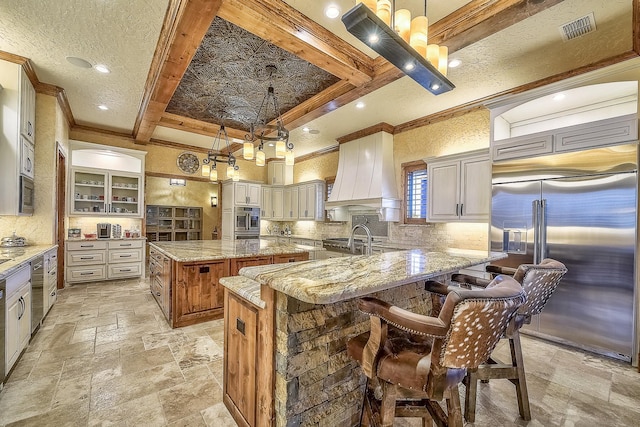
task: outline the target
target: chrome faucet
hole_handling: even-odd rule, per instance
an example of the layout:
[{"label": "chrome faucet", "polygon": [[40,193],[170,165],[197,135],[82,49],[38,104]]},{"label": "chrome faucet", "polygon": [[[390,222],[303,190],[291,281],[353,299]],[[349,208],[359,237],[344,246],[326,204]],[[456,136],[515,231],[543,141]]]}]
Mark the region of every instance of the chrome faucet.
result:
[{"label": "chrome faucet", "polygon": [[370,229],[364,224],[355,224],[352,228],[350,237],[347,244],[351,252],[355,254],[354,237],[355,232],[358,228],[362,228],[365,232],[367,236],[367,243],[364,251],[364,255],[372,255],[372,244],[373,238]]}]

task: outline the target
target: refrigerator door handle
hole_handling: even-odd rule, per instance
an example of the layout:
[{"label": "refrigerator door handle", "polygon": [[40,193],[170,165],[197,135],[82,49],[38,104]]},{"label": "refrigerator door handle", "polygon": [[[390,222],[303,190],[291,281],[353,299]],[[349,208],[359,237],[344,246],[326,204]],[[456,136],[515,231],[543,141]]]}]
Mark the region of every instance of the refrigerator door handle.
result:
[{"label": "refrigerator door handle", "polygon": [[538,242],[539,249],[540,255],[540,262],[546,258],[547,254],[547,239],[546,216],[546,199],[542,199],[540,203],[539,211],[540,213],[539,218],[540,238]]},{"label": "refrigerator door handle", "polygon": [[538,265],[539,261],[539,253],[540,231],[540,220],[539,216],[540,208],[540,200],[534,200],[532,203],[532,212],[534,237],[533,258],[533,263]]}]

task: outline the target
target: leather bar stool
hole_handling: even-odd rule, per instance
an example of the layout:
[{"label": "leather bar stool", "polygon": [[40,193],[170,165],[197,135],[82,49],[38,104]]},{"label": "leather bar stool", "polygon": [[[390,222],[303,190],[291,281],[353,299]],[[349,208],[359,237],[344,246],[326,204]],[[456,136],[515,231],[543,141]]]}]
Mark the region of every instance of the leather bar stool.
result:
[{"label": "leather bar stool", "polygon": [[[517,311],[516,315],[512,318],[504,332],[502,338],[509,340],[511,359],[509,363],[504,363],[491,356],[475,370],[469,370],[464,380],[466,389],[464,418],[467,422],[475,422],[477,381],[487,382],[491,379],[509,379],[515,386],[520,416],[525,420],[531,420],[531,415],[519,331],[522,326],[531,322],[531,317],[541,312],[567,270],[564,264],[552,259],[545,259],[539,264],[522,264],[516,270],[492,266],[487,267],[487,271],[493,273],[513,273],[513,278],[521,284],[526,295],[526,301]],[[462,274],[453,274],[452,281],[463,285],[486,286],[491,281]]]},{"label": "leather bar stool", "polygon": [[[431,425],[432,419],[439,426],[462,426],[462,416],[458,391],[458,386],[465,376],[468,369],[474,369],[489,357],[507,324],[525,299],[524,293],[519,283],[509,276],[497,276],[485,289],[471,290],[459,288],[449,291],[437,317],[420,315],[400,308],[374,298],[364,298],[358,301],[359,309],[370,316],[371,331],[353,338],[348,342],[347,349],[349,356],[356,360],[368,378],[363,407],[363,412],[369,425],[391,427],[396,416],[422,417],[424,426]],[[433,286],[439,289],[447,287],[436,282],[427,282],[427,286]],[[447,413],[438,402],[443,400],[446,404]],[[380,400],[375,398],[376,390],[381,392]]]}]

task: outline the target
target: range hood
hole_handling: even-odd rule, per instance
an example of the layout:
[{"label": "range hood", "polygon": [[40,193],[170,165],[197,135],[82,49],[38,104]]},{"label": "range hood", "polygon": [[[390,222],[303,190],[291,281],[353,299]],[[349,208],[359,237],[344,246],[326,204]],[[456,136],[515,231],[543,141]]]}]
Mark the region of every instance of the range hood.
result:
[{"label": "range hood", "polygon": [[326,204],[329,219],[337,221],[347,221],[351,211],[376,211],[381,221],[400,221],[400,202],[397,191],[393,155],[393,135],[383,130],[374,134],[369,135],[341,144],[339,150],[339,157],[337,173],[330,197]]}]

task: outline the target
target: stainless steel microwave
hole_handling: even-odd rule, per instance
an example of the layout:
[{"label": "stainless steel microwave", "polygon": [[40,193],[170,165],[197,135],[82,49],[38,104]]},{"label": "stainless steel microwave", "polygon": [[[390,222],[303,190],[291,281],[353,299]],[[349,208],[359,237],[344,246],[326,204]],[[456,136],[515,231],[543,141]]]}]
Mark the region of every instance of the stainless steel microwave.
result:
[{"label": "stainless steel microwave", "polygon": [[20,178],[19,210],[19,213],[25,215],[32,215],[34,212],[35,197],[34,196],[34,182],[31,178],[21,175]]}]

